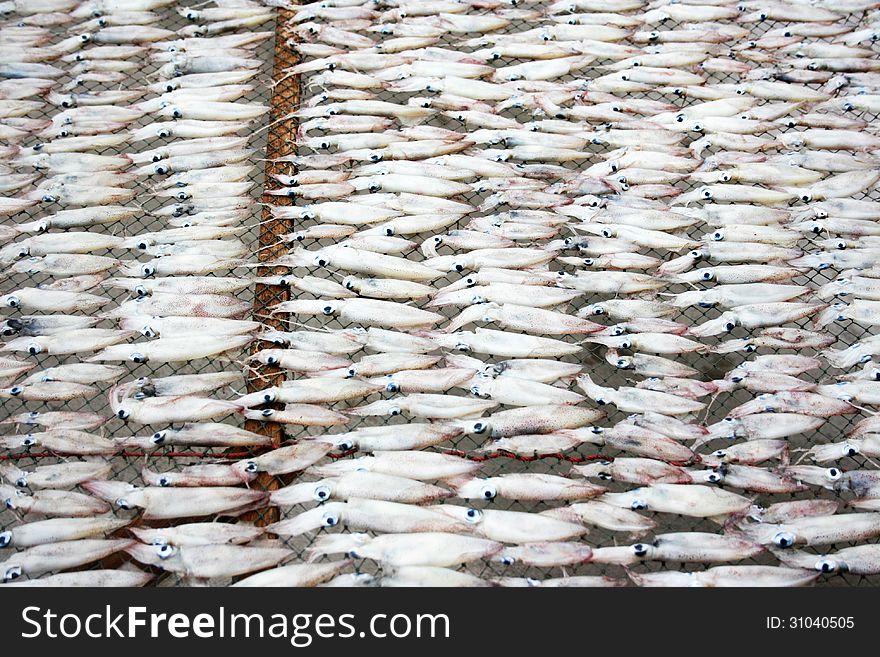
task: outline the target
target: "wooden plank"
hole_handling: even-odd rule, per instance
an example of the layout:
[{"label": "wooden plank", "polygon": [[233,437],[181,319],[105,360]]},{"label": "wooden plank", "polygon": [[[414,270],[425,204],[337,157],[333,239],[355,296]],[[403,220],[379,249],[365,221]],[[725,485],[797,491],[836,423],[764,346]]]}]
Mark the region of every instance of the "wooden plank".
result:
[{"label": "wooden plank", "polygon": [[[296,151],[297,118],[284,118],[299,108],[300,96],[300,75],[289,75],[288,70],[299,61],[299,55],[286,44],[294,38],[293,25],[294,10],[279,7],[277,14],[272,79],[273,83],[266,151],[264,190],[271,184],[273,174],[288,174],[289,165],[271,161]],[[281,243],[280,237],[293,231],[293,220],[275,218],[264,205],[260,229],[258,262],[269,262],[287,253],[287,246]],[[291,297],[289,287],[258,284],[255,289],[253,317],[276,330],[286,330],[286,315],[270,316],[270,307]],[[280,386],[284,380],[284,374],[278,367],[260,366],[259,376],[252,371],[248,371],[247,390],[253,392],[272,386]],[[278,423],[247,420],[244,426],[247,430],[271,437],[273,446],[278,447],[284,439],[283,425]],[[278,520],[278,508],[270,508],[248,514],[244,517],[259,525],[269,524]],[[283,484],[278,478],[262,473],[252,485],[265,490],[277,490]],[[263,204],[284,205],[293,205],[293,199],[281,196],[271,196],[264,193],[262,199]],[[286,268],[270,267],[258,267],[258,276],[268,276],[287,272]],[[270,404],[260,408],[283,408],[282,404]],[[252,353],[260,350],[260,345],[254,345]]]}]

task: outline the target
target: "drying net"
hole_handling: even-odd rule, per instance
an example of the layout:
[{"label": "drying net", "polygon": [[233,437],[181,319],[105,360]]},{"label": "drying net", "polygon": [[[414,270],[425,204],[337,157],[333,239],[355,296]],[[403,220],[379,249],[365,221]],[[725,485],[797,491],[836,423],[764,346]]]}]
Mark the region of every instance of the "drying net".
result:
[{"label": "drying net", "polygon": [[[297,162],[296,157],[335,151],[321,147],[320,136],[334,134],[315,128],[307,134],[297,133],[297,126],[316,117],[330,115],[322,109],[346,101],[339,99],[346,87],[334,73],[350,69],[340,65],[331,70],[324,64],[302,74],[290,72],[291,67],[321,58],[315,55],[301,55],[297,44],[306,43],[305,53],[317,53],[316,43],[330,46],[326,52],[348,50],[350,45],[324,29],[333,23],[332,12],[315,6],[311,15],[291,9],[276,9],[273,20],[252,29],[275,31],[275,37],[253,46],[251,57],[261,60],[260,72],[253,83],[255,87],[238,101],[271,104],[271,112],[253,122],[243,134],[252,135],[247,146],[255,150],[246,161],[254,166],[248,179],[254,183],[251,193],[255,201],[264,186],[271,190],[283,186],[270,176],[294,176],[309,170],[308,162]],[[740,364],[763,354],[796,354],[819,357],[820,366],[800,375],[801,380],[823,384],[836,382],[841,374],[854,373],[863,366],[859,364],[849,370],[833,367],[818,353],[824,349],[843,350],[874,334],[870,325],[847,319],[835,319],[820,329],[834,341],[819,348],[758,347],[755,353],[747,344],[761,331],[736,327],[727,333],[698,340],[712,347],[728,340],[743,339],[742,348],[725,353],[710,350],[702,353],[685,353],[668,356],[698,371],[694,378],[704,382],[719,381]],[[639,454],[586,443],[568,449],[539,454],[491,447],[486,436],[471,432],[427,449],[464,457],[480,463],[479,477],[493,477],[516,473],[569,474],[573,465],[598,463],[603,460],[625,459]],[[522,98],[506,102],[483,100],[476,109],[484,112],[487,104],[494,116],[511,119],[524,126],[535,124],[538,135],[542,129],[553,133],[550,123],[565,121],[570,107],[595,103],[588,94],[610,105],[603,92],[588,81],[609,74],[620,58],[607,58],[598,53],[588,67],[546,81],[547,86],[554,82],[569,94],[565,101],[551,95],[521,93]],[[489,16],[494,14],[507,18],[500,29],[482,32],[445,31],[424,47],[467,53],[482,51],[507,43],[503,36],[579,22],[581,14],[602,9],[574,3],[574,10],[560,9],[546,14],[551,4],[523,2],[514,7],[503,6],[483,8],[476,3],[458,16]],[[307,210],[293,219],[278,218],[255,202],[249,208],[251,219],[243,224],[250,227],[235,237],[247,245],[251,264],[258,261],[267,265],[255,272],[259,275],[315,276],[340,284],[349,272],[318,266],[289,268],[270,264],[300,244],[284,244],[285,235],[320,225]],[[710,31],[735,26],[749,33],[718,40],[707,48],[712,49],[714,66],[690,67],[705,79],[705,87],[745,83],[744,72],[732,72],[735,64],[747,62],[751,68],[784,68],[768,53],[765,60],[748,53],[766,53],[774,44],[773,40],[790,23],[771,19],[749,22],[723,21],[705,26]],[[145,464],[155,472],[170,472],[208,460],[240,460],[266,450],[169,447],[157,449],[127,449],[122,453],[104,457],[113,466],[109,479],[144,485],[141,469]],[[481,129],[463,120],[467,102],[460,97],[461,106],[444,112],[442,102],[451,102],[445,97],[457,95],[454,87],[441,90],[400,79],[362,89],[364,97],[401,105],[425,106],[435,110],[410,129],[427,126],[465,136]],[[253,317],[273,330],[360,330],[361,324],[321,314],[317,316],[272,314],[274,304],[292,299],[304,301],[327,298],[285,285],[259,285],[236,292],[239,299],[253,304]],[[546,210],[503,200],[495,206],[498,196],[491,180],[462,176],[460,180],[470,185],[472,191],[455,196],[453,200],[471,206],[471,211],[442,229],[399,235],[417,244],[398,254],[419,263],[427,259],[420,245],[434,236],[476,225],[481,217],[519,209]],[[504,578],[529,578],[532,583],[565,575],[603,575],[625,582],[626,574],[620,565],[594,562],[560,567],[542,567],[506,562],[496,556],[467,563],[461,569],[488,581]],[[729,530],[713,519],[654,512],[650,508],[637,511],[657,525],[640,539],[593,525],[581,540],[594,548],[630,545],[638,540],[650,543],[654,535],[676,532],[708,532],[716,534]],[[350,415],[345,426],[326,428],[278,424],[260,420],[241,421],[232,416],[224,422],[240,422],[250,430],[271,436],[276,444],[302,440],[308,437],[353,431],[366,426],[392,426],[421,420],[403,414],[395,417]],[[406,26],[431,20],[414,14],[411,6],[396,8],[397,3],[368,3],[364,6],[374,12],[369,22],[351,18],[350,30],[379,44],[395,37],[395,25],[404,33]],[[152,195],[155,179],[139,179],[131,184],[138,194],[128,204],[139,209],[134,218],[94,229],[128,237],[168,227],[166,221],[153,213],[168,202]],[[616,367],[606,359],[607,346],[586,342],[578,353],[560,359],[581,366],[597,384],[611,388],[645,384],[646,377]],[[234,370],[247,354],[274,345],[263,343],[250,346],[250,352],[164,365],[126,363],[125,382],[135,378]],[[856,423],[870,416],[870,411],[860,407],[853,413],[832,416],[815,429],[786,437],[792,462],[799,460],[814,445],[841,442]],[[840,513],[853,513],[844,506],[854,495],[829,483],[806,482],[801,491],[767,493],[726,485],[722,479],[718,486],[745,496],[764,507],[783,501],[821,499],[840,501]],[[65,402],[37,402],[3,398],[3,415],[10,417],[24,412],[54,410],[87,411],[109,416],[106,384],[96,384],[101,390],[100,394]],[[711,426],[725,419],[731,411],[760,393],[739,387],[700,398],[708,407],[688,417],[694,425]],[[590,156],[559,164],[576,175],[604,160],[618,146],[601,137],[608,121],[591,118],[580,129],[598,137],[582,147]],[[492,500],[462,500],[454,497],[444,503],[464,505],[481,509],[537,513],[564,506],[564,502],[507,500],[499,496]],[[244,370],[246,378],[225,396],[234,399],[236,392],[254,391],[298,377],[273,367],[250,362]],[[122,82],[106,83],[89,82],[82,86],[89,91],[135,88],[156,80],[159,63],[144,54],[131,58],[138,68]],[[816,296],[816,290],[840,277],[842,271],[852,267],[813,267],[804,267],[788,283],[810,287],[809,294],[795,301],[829,302]],[[613,93],[625,101],[644,99],[672,106],[686,113],[689,107],[701,104],[705,99],[675,93],[671,90],[648,89]],[[343,526],[312,531],[296,537],[276,539],[292,551],[287,563],[304,563],[316,537],[350,530]],[[240,521],[261,524],[294,517],[316,506],[315,502],[302,505],[263,508],[243,516]],[[772,140],[808,128],[797,121],[798,116],[815,112],[813,103],[804,103],[783,115],[792,121],[792,127],[773,119],[773,130],[754,133],[754,137]],[[805,252],[834,251],[827,241],[833,238],[850,241],[849,249],[857,248],[856,238],[826,231],[817,236],[803,231],[796,247]],[[693,327],[717,317],[726,309],[693,305],[676,309],[675,314],[666,318]],[[167,426],[134,424],[112,419],[99,431],[116,439],[132,436],[146,436]],[[35,447],[28,450],[8,450],[4,459],[22,469],[55,461],[55,456]],[[627,566],[631,572],[703,570],[710,564],[687,564],[648,559]],[[295,473],[276,477],[261,475],[249,485],[253,488],[275,489],[294,483],[318,479],[312,474]],[[580,267],[561,261],[562,257],[599,258],[602,253],[569,247],[559,250],[546,269],[574,273]],[[707,184],[692,175],[676,180],[666,179],[658,185],[674,187],[661,195],[662,201],[671,202],[677,194],[687,194]],[[3,277],[0,292],[6,293],[54,280],[50,275],[17,274]],[[822,465],[847,472],[877,469],[872,459],[856,453]],[[557,226],[547,238],[519,240],[515,246],[540,249],[568,237],[590,236],[569,230],[566,226]],[[839,23],[847,27],[841,34],[871,29],[876,19],[872,13],[861,10],[841,16]],[[856,585],[877,584],[877,578],[838,571],[816,581],[825,585]],[[556,309],[571,315],[616,295],[587,293]],[[291,196],[264,195],[263,202],[276,206],[308,206],[320,201],[302,198],[304,190],[294,188]],[[540,174],[536,167],[524,174],[527,179],[545,184],[526,188],[539,193],[564,178],[556,168]],[[157,25],[170,31],[193,24],[169,6],[155,10],[163,17]],[[394,571],[368,559],[354,559],[344,572],[361,572],[381,577]],[[711,283],[683,284],[667,278],[660,292],[670,295],[713,288]],[[330,408],[340,411],[399,396],[384,391],[361,399],[333,403]],[[634,178],[624,181],[610,171],[601,175],[619,190],[626,186],[623,198],[634,197],[641,186]],[[635,252],[664,262],[687,254],[687,248],[675,251],[655,249],[642,245]],[[15,222],[31,221],[56,211],[59,207],[42,203],[14,217]],[[608,429],[626,420],[629,414],[610,404],[602,406],[608,416],[596,423]],[[466,268],[463,272],[451,271],[427,284],[437,289],[457,283],[475,272]],[[718,227],[700,221],[680,233],[697,243]],[[740,564],[781,565],[778,557],[769,550],[731,563]],[[631,27],[635,30],[666,32],[687,29],[688,25],[670,19],[657,24]],[[831,43],[835,37],[782,37],[777,46],[782,49],[796,42],[802,45]],[[131,567],[132,558],[117,553],[91,566],[104,568]],[[479,58],[480,63],[500,68],[533,61],[502,55],[496,58]],[[858,109],[844,113],[846,117],[866,121],[865,132],[872,137],[877,115]],[[154,567],[155,582],[161,585],[185,585],[188,580]],[[14,530],[16,525],[32,519],[11,510],[2,511],[1,527]],[[356,447],[347,450],[345,444],[327,454],[328,462],[363,456]],[[133,150],[130,145],[97,151],[103,154],[153,149],[165,141],[146,140]],[[807,550],[820,554],[877,540],[871,538],[851,543],[824,544]],[[41,369],[72,361],[70,356],[56,357],[41,354],[33,358]],[[133,298],[129,292],[110,289],[100,292],[113,299],[103,311]],[[696,450],[706,455],[735,443],[728,439],[715,439]],[[596,481],[614,493],[635,489],[635,482]],[[646,49],[665,42],[662,36],[641,43],[625,37],[618,44]],[[429,308],[445,316],[442,325],[458,315],[464,308],[458,305]],[[114,508],[113,514],[132,519],[135,525],[157,526],[162,523],[141,520],[134,512]],[[346,172],[371,163],[368,155],[365,159],[324,167]],[[471,156],[485,149],[504,149],[506,145],[480,141],[464,151]],[[786,323],[785,327],[814,330],[814,316]],[[320,239],[303,243],[311,252],[337,243],[337,239]],[[856,199],[878,200],[878,193],[873,184],[851,196]],[[111,250],[107,254],[127,261],[139,257],[135,249]],[[44,108],[30,113],[33,118],[50,118],[60,109],[47,103]],[[788,151],[778,140],[760,152],[769,156]],[[457,256],[465,253],[441,243],[436,249],[439,256]],[[581,343],[585,336],[552,334],[544,336],[571,343]],[[446,390],[445,395],[473,398],[468,386]],[[683,147],[711,133],[683,132]],[[480,353],[468,353],[490,365],[508,359]],[[376,353],[365,349],[346,356],[354,363]],[[704,163],[726,149],[709,146],[702,155]],[[772,472],[786,465],[775,458],[759,465]],[[253,276],[255,269],[249,267],[218,275]],[[648,10],[634,5],[619,15],[635,17]],[[359,196],[383,191],[362,189],[343,200],[357,202]],[[793,198],[790,206],[796,214],[811,205]],[[58,78],[59,86],[73,81],[75,74],[71,69]],[[822,90],[828,80],[802,83],[810,90]],[[687,471],[703,470],[704,466],[694,463],[675,463]],[[52,27],[53,37],[57,42],[68,35],[64,28]],[[504,229],[503,221],[485,229],[487,233],[501,234]],[[618,320],[592,315],[587,318],[612,325]],[[867,37],[854,45],[873,49],[873,40]],[[756,110],[781,100],[758,99]],[[156,120],[146,115],[131,126],[138,127]],[[381,22],[389,25],[388,34],[370,28]],[[422,299],[407,303],[413,307],[426,307],[429,301]],[[290,117],[289,113],[301,108],[307,116]],[[574,384],[557,382],[558,386],[580,391]],[[695,266],[724,264],[710,259]],[[651,118],[635,112],[625,119]],[[576,192],[563,192],[559,195],[578,199]],[[550,112],[557,107],[562,108],[561,119]],[[593,407],[597,404],[587,398],[580,404]],[[20,428],[8,427],[7,434],[20,433]],[[596,194],[602,205],[607,201],[606,194]],[[407,128],[395,120],[390,129]],[[114,326],[111,320],[103,320],[99,326]],[[782,59],[800,60],[793,54],[786,54]],[[634,350],[620,349],[621,355],[629,355]],[[859,83],[851,78],[847,85],[857,87]],[[308,138],[315,149],[301,144]],[[31,146],[35,141],[23,140],[22,146]],[[434,56],[442,66],[440,50]],[[475,326],[468,324],[462,330],[472,331]],[[729,59],[729,68],[723,65],[722,58]],[[850,93],[845,86],[837,95]],[[380,326],[394,327],[393,320]],[[876,55],[864,59],[876,63]],[[360,75],[370,75],[372,71],[359,71]],[[276,161],[289,156],[293,161]],[[748,11],[760,11],[750,5]],[[509,408],[505,405],[491,412]],[[324,556],[318,562],[333,558]],[[692,206],[702,207],[697,200]],[[488,323],[489,328],[502,328]]]}]

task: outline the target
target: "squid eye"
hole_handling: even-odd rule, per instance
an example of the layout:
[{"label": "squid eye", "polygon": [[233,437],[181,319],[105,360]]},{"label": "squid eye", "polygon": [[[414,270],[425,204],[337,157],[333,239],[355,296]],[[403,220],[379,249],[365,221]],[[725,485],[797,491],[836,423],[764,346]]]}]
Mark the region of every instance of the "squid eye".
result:
[{"label": "squid eye", "polygon": [[723,479],[723,475],[717,472],[709,472],[706,477],[706,481],[710,483],[720,483]]},{"label": "squid eye", "polygon": [[275,356],[269,355],[271,356],[266,357],[266,364],[271,365],[276,365],[279,363],[279,359]]},{"label": "squid eye", "polygon": [[178,119],[183,117],[183,113],[180,109],[176,107],[172,109],[171,113],[172,117],[177,118],[179,118]]},{"label": "squid eye", "polygon": [[471,428],[471,432],[475,434],[481,434],[487,431],[488,427],[487,423],[481,422],[475,422]]},{"label": "squid eye", "polygon": [[400,391],[400,387],[398,383],[394,382],[389,382],[385,387],[385,391],[394,393]]},{"label": "squid eye", "polygon": [[836,562],[830,559],[822,559],[817,561],[815,565],[815,569],[820,572],[825,573],[832,573],[838,570],[839,566]]},{"label": "squid eye", "polygon": [[487,484],[480,489],[480,495],[483,499],[488,500],[494,499],[497,495],[497,491],[495,487]]},{"label": "squid eye", "polygon": [[470,523],[475,523],[479,522],[482,518],[482,513],[480,510],[473,508],[468,508],[465,512],[465,520]]},{"label": "squid eye", "polygon": [[346,438],[340,440],[335,443],[335,445],[340,451],[347,452],[354,449],[355,446],[353,440]]},{"label": "squid eye", "polygon": [[4,548],[10,545],[12,540],[12,532],[7,530],[0,533],[0,548]]},{"label": "squid eye", "polygon": [[833,467],[828,469],[827,469],[825,473],[827,478],[832,481],[838,481],[843,475],[842,471],[839,468]]},{"label": "squid eye", "polygon": [[17,385],[9,389],[9,393],[13,396],[17,396],[21,394],[24,390],[23,386]]},{"label": "squid eye", "polygon": [[22,446],[28,447],[32,446],[36,444],[36,440],[31,434],[27,434],[22,440]]},{"label": "squid eye", "polygon": [[130,413],[131,412],[126,409],[119,409],[116,414],[119,419],[124,420],[128,419],[130,417]]},{"label": "squid eye", "polygon": [[600,406],[605,405],[606,405],[610,402],[601,397],[599,397],[595,399],[596,403],[600,405]]},{"label": "squid eye", "polygon": [[[733,322],[726,322],[724,326],[725,330],[729,332],[733,330],[735,328],[736,324]],[[738,380],[742,380],[741,378]],[[739,381],[734,381],[737,382]]]},{"label": "squid eye", "polygon": [[22,567],[15,565],[7,568],[4,573],[3,581],[8,581],[16,579],[22,575]]},{"label": "squid eye", "polygon": [[505,555],[500,557],[499,561],[502,565],[507,566],[511,566],[515,563],[515,559],[512,557]]},{"label": "squid eye", "polygon": [[583,260],[583,264],[588,267],[593,266],[594,262],[594,258],[586,258]]},{"label": "squid eye", "polygon": [[6,303],[9,307],[14,308],[19,308],[21,304],[20,300],[17,296],[11,295],[7,297]]},{"label": "squid eye", "polygon": [[851,457],[857,455],[860,451],[858,447],[854,445],[848,444],[843,444],[843,455]]},{"label": "squid eye", "polygon": [[659,39],[660,35],[660,33],[656,31],[651,31],[648,36],[649,40],[655,40]]},{"label": "squid eye", "polygon": [[167,487],[171,486],[173,482],[171,478],[163,474],[158,480],[159,486],[163,487]]},{"label": "squid eye", "polygon": [[646,500],[636,499],[631,502],[630,507],[633,510],[642,510],[647,509],[648,506]]},{"label": "squid eye", "polygon": [[156,554],[162,559],[167,559],[174,555],[175,550],[173,546],[167,544],[163,544],[165,545],[158,546],[156,550]]},{"label": "squid eye", "polygon": [[324,485],[320,485],[315,488],[313,492],[313,499],[316,501],[321,502],[325,501],[330,498],[331,494],[331,490],[328,486]]},{"label": "squid eye", "polygon": [[27,352],[31,355],[36,355],[42,352],[42,346],[35,342],[32,342],[27,345]]},{"label": "squid eye", "polygon": [[713,196],[712,191],[707,188],[704,188],[700,193],[703,198],[707,199],[711,199]]},{"label": "squid eye", "polygon": [[322,311],[324,315],[332,315],[335,311],[335,307],[332,305],[328,304],[322,308]]},{"label": "squid eye", "polygon": [[167,436],[167,431],[159,431],[154,433],[151,438],[151,443],[158,445],[164,444]]},{"label": "squid eye", "polygon": [[260,412],[262,417],[266,417],[268,418],[274,416],[275,412],[273,409],[266,409]]},{"label": "squid eye", "polygon": [[597,305],[592,308],[591,313],[591,314],[596,315],[602,315],[606,312],[604,307],[599,305]]},{"label": "squid eye", "polygon": [[717,458],[726,458],[727,454],[728,453],[724,450],[720,449],[711,454]]},{"label": "squid eye", "polygon": [[395,229],[391,226],[387,226],[383,231],[384,235],[390,237],[394,235],[395,233]]},{"label": "squid eye", "polygon": [[809,203],[812,199],[812,195],[808,193],[807,193],[800,195],[800,200],[805,203]]},{"label": "squid eye", "polygon": [[[171,92],[175,90],[176,89],[176,85],[172,83],[168,83],[170,84],[166,84],[165,89],[166,92]],[[169,135],[165,135],[163,136],[167,136]],[[159,135],[162,136],[164,135]]]},{"label": "squid eye", "polygon": [[645,557],[648,552],[648,546],[644,544],[639,543],[634,545],[631,547],[633,554],[637,557]]},{"label": "squid eye", "polygon": [[618,368],[625,369],[629,367],[629,362],[625,359],[621,358],[616,360],[615,365]]},{"label": "squid eye", "polygon": [[772,541],[775,546],[782,548],[786,548],[790,547],[794,544],[795,540],[794,535],[788,532],[779,532],[773,536]]},{"label": "squid eye", "polygon": [[388,412],[390,416],[397,416],[401,414],[401,408],[395,406],[390,408]]},{"label": "squid eye", "polygon": [[147,288],[143,285],[139,285],[134,288],[134,292],[136,293],[138,297],[143,297],[148,296],[149,292]]},{"label": "squid eye", "polygon": [[339,524],[340,519],[339,514],[332,512],[327,512],[322,517],[322,527],[333,527]]},{"label": "squid eye", "polygon": [[163,164],[159,164],[154,167],[154,172],[158,175],[166,175],[169,171],[168,167],[167,166]]},{"label": "squid eye", "polygon": [[346,378],[351,378],[355,376],[356,376],[357,372],[354,368],[349,368],[346,373]]}]

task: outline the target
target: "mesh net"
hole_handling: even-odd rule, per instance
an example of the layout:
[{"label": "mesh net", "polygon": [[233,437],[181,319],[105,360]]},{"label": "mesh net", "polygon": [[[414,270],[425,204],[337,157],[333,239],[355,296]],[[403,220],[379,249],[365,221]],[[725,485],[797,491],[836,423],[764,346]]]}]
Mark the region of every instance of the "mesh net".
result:
[{"label": "mesh net", "polygon": [[[260,30],[275,30],[275,37],[256,46],[253,56],[262,62],[254,90],[240,100],[271,104],[271,112],[251,127],[253,198],[263,190],[272,175],[298,173],[294,164],[270,161],[308,149],[297,150],[297,120],[286,118],[294,109],[321,103],[325,89],[305,75],[302,80],[286,71],[300,60],[287,41],[301,38],[293,29],[293,11],[279,9],[276,22],[259,26]],[[518,472],[566,474],[571,464],[618,456],[618,451],[585,444],[562,454],[530,455],[478,451],[486,442],[481,436],[465,435],[438,448],[482,461],[481,477]],[[143,485],[140,469],[146,462],[153,471],[169,471],[210,458],[243,458],[245,452],[225,453],[221,449],[164,449],[148,454],[134,451],[106,458],[113,465],[112,479]],[[251,228],[237,236],[265,263],[288,251],[281,237],[317,223],[309,219],[283,220],[254,204]],[[321,329],[353,329],[355,325],[335,317],[294,318],[268,314],[273,304],[292,298],[289,287],[259,285],[236,293],[240,299],[254,304],[254,317],[277,329],[290,330],[302,325]],[[625,576],[621,567],[603,564],[586,564],[559,569],[504,565],[496,560],[483,560],[462,568],[481,577],[529,577],[539,580],[564,574]],[[131,203],[141,210],[133,219],[104,227],[110,233],[131,236],[167,227],[163,220],[152,213],[167,202],[150,194],[153,180],[140,179],[132,184],[138,193]],[[582,364],[595,381],[610,387],[633,385],[638,381],[605,361],[605,347],[586,344],[580,354],[562,359]],[[832,417],[818,429],[792,437],[789,442],[795,459],[812,445],[838,441],[866,413]],[[684,354],[674,358],[699,370],[701,381],[717,380],[751,356],[745,351],[729,353]],[[60,404],[2,399],[4,417],[37,410],[86,410],[110,416],[105,393]],[[130,372],[123,380],[145,376],[228,371],[236,366],[220,359],[204,359],[175,365],[127,364]],[[136,87],[156,79],[157,62],[137,55],[135,71],[121,83],[85,82],[77,90],[94,91]],[[720,531],[714,521],[642,511],[658,523],[655,534],[679,531]],[[270,435],[276,443],[326,433],[326,429],[247,421],[245,428]],[[755,395],[742,389],[718,395],[699,421],[712,425]],[[848,320],[831,323],[826,329],[836,340],[831,348],[842,349],[872,334],[870,328]],[[841,493],[811,485],[807,491],[792,494],[756,495],[756,503],[764,505],[791,499],[841,499]],[[497,498],[491,502],[469,501],[474,507],[536,512],[560,506],[558,502],[522,502]],[[235,389],[254,391],[283,381],[283,371],[262,365]],[[263,509],[244,516],[243,520],[261,523],[293,517],[314,505]],[[282,541],[293,550],[292,563],[306,561],[306,551],[318,534],[349,531],[341,526]],[[17,274],[0,279],[0,294],[54,280],[51,276]],[[816,288],[837,278],[838,269],[809,269],[790,282]],[[593,526],[584,540],[591,546],[627,545],[626,536]],[[148,435],[165,427],[130,425],[112,420],[103,429],[115,437]],[[672,319],[693,326],[718,316],[719,309],[691,306]],[[351,423],[329,432],[351,431],[360,427],[404,423],[405,418],[351,416]],[[843,573],[818,580],[827,585],[876,585],[879,579]],[[700,100],[655,91],[627,96],[661,101],[685,108]],[[465,133],[471,128],[448,113],[435,113],[425,124]],[[600,76],[613,60],[597,60],[591,67],[556,81],[573,83]],[[631,567],[635,571],[701,569],[700,565],[646,561]],[[175,30],[191,23],[170,7],[161,9],[160,27]],[[300,474],[261,478],[250,485],[273,489],[299,480]],[[823,359],[821,368],[803,376],[819,382],[832,382],[844,371],[830,368]],[[876,468],[870,460],[858,455],[835,462],[844,470]],[[497,113],[525,124],[535,119],[531,109],[511,107]],[[53,460],[27,452],[15,455],[14,464],[23,469]],[[15,218],[19,221],[35,220],[60,208],[42,203]],[[403,104],[412,96],[431,96],[424,92],[405,94],[380,89],[376,98]],[[773,21],[748,24],[751,40],[784,25]],[[844,19],[854,32],[871,23],[868,15],[854,13]],[[739,75],[713,72],[707,75],[707,84],[740,82]],[[262,202],[277,205],[307,205],[306,200],[266,195]],[[0,527],[7,529],[23,521],[13,510],[0,511]],[[385,394],[330,406],[340,411],[389,397]],[[535,20],[515,20],[500,32],[512,33],[534,28]],[[475,191],[456,199],[477,207],[492,193]],[[475,218],[505,209],[501,207],[469,214],[448,229],[462,228]],[[568,307],[570,314],[603,298],[586,294]],[[158,585],[186,584],[178,576],[156,570]],[[704,341],[710,344],[751,335],[739,326],[729,334]],[[626,414],[607,406],[608,416],[601,425],[609,427],[626,418]],[[69,357],[39,355],[40,368],[71,361]],[[779,561],[769,552],[740,562],[776,565]],[[352,567],[361,572],[380,572],[375,562],[356,559]],[[433,46],[459,48],[462,37],[448,34]],[[131,298],[128,292],[107,289],[112,307]],[[114,555],[92,567],[119,567],[129,557]],[[308,273],[341,282],[342,273],[316,268]],[[431,283],[438,289],[461,279],[457,272]],[[130,261],[137,255],[130,250],[107,251],[107,255]],[[856,111],[847,115],[875,125],[876,115]],[[51,118],[59,109],[48,104],[32,118]],[[662,291],[674,294],[691,290],[690,286],[670,284]],[[505,67],[526,61],[502,57],[491,64]],[[701,225],[689,230],[688,236],[698,240],[709,228]],[[687,193],[700,185],[686,179],[675,184]],[[258,275],[288,272],[285,267],[258,268]],[[758,136],[772,137],[804,128],[781,128]],[[641,250],[646,255],[669,260],[669,251]],[[630,490],[631,484],[603,482],[612,491]],[[425,259],[418,247],[404,254],[413,261]],[[142,141],[140,151],[158,147],[163,140]],[[59,79],[59,86],[74,82],[75,74],[71,70]],[[858,197],[880,201],[880,194],[873,188]],[[700,450],[706,453],[730,443],[714,441]],[[589,149],[600,155],[613,147],[594,143]],[[773,353],[817,354],[813,349],[782,350]],[[584,170],[592,161],[564,164],[574,170]],[[672,30],[681,27],[670,19],[656,30]],[[798,245],[806,251],[818,250],[806,237]],[[308,248],[330,246],[335,240],[318,240]],[[319,299],[315,295],[297,291],[296,299]],[[456,253],[446,245],[438,247],[440,256]],[[445,308],[439,311],[451,318],[461,309]],[[350,458],[358,453],[332,453],[331,458]],[[105,154],[130,151],[128,147],[98,151]],[[232,275],[250,275],[252,269],[235,269]],[[467,396],[467,390],[452,389],[446,394]],[[352,362],[372,352],[364,351],[350,355]],[[154,120],[148,116],[133,124],[135,128]],[[552,336],[569,342],[579,341],[576,336]],[[120,517],[136,517],[132,512],[114,510]],[[790,325],[809,329],[808,319]],[[829,553],[846,545],[823,546]],[[487,362],[499,362],[502,358],[480,357]],[[794,109],[791,117],[810,110]],[[428,233],[411,238],[420,243]],[[97,326],[113,326],[107,319]],[[704,158],[718,150],[710,148]]]}]

